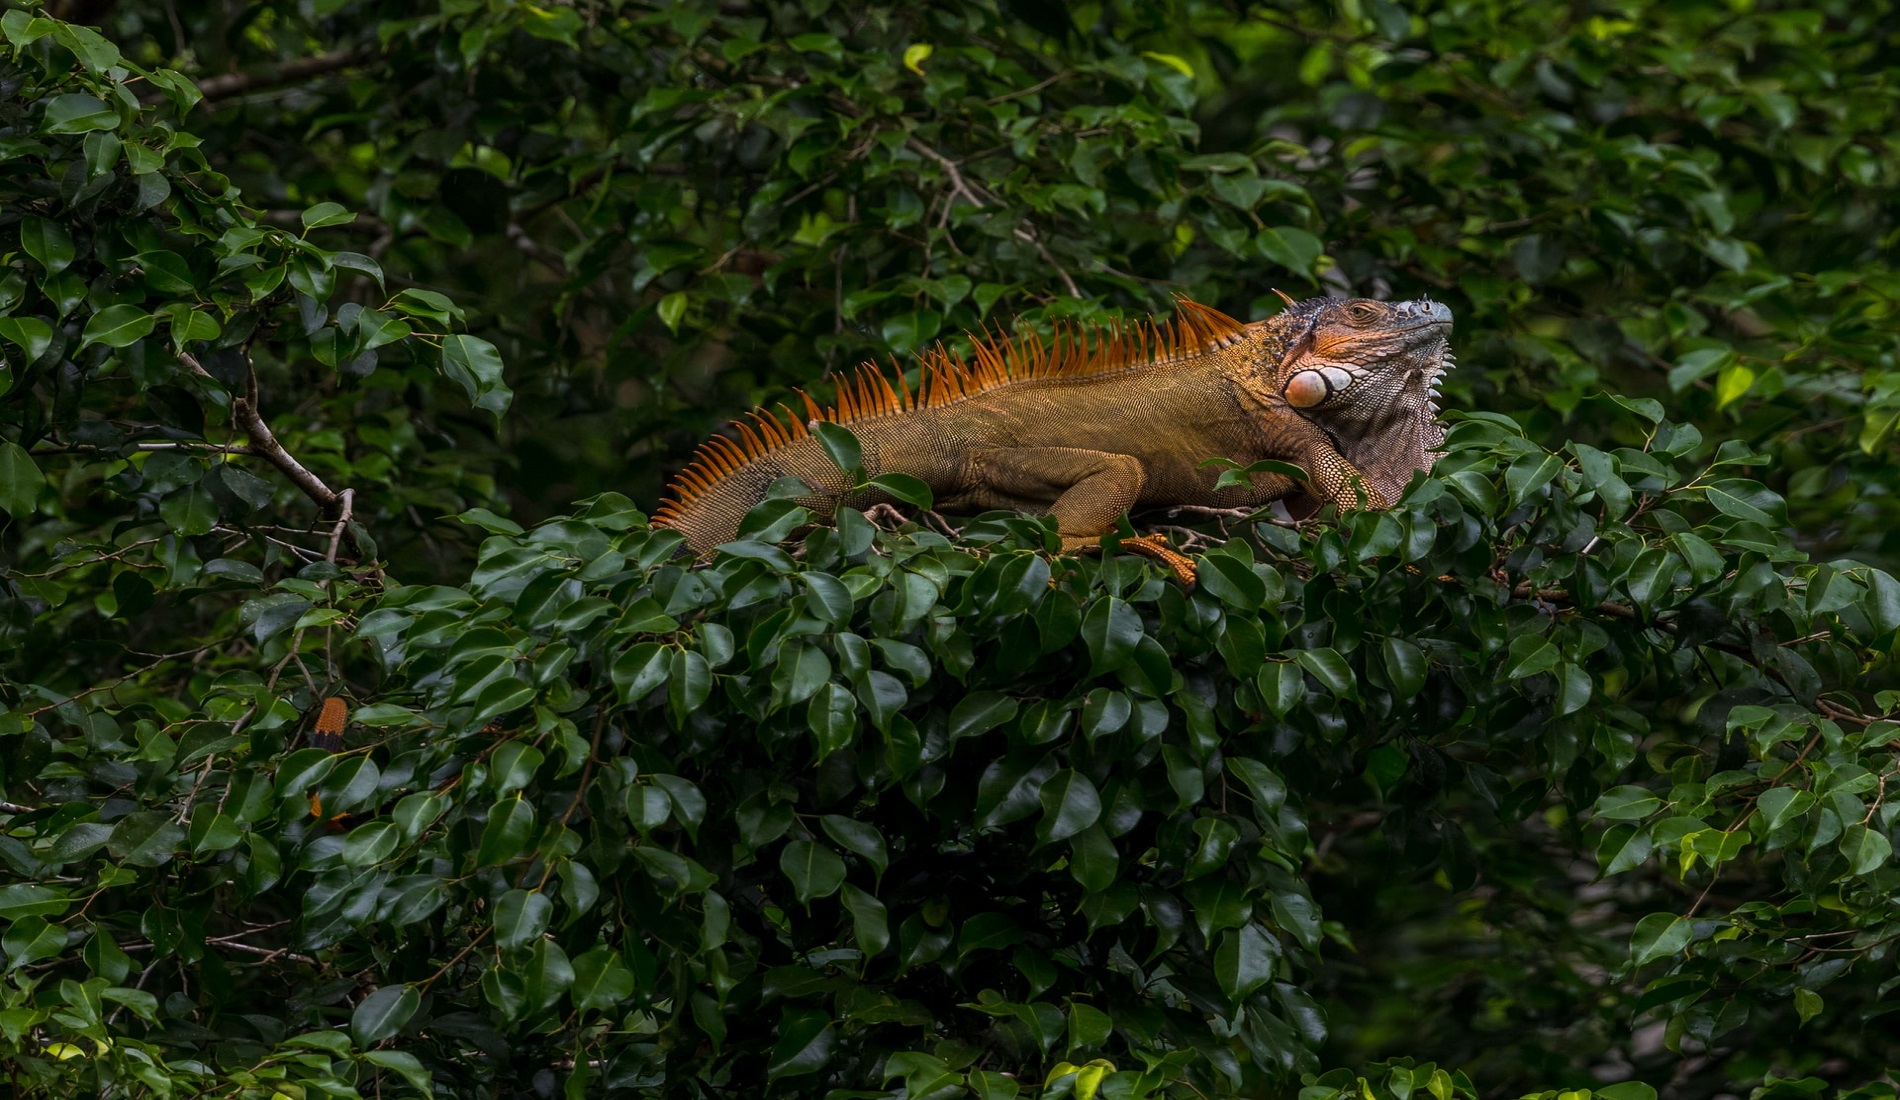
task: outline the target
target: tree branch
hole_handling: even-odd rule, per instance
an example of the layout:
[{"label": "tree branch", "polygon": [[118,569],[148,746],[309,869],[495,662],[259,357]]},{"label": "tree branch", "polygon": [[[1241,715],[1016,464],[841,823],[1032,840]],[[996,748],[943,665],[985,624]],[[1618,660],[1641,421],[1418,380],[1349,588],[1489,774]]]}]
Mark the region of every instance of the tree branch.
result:
[{"label": "tree branch", "polygon": [[979,193],[981,189],[973,189],[962,176],[958,163],[914,136],[907,139],[907,146],[933,160],[943,167],[950,177],[953,196],[960,194],[976,208],[984,208],[986,203]]},{"label": "tree branch", "polygon": [[292,59],[276,66],[249,72],[226,73],[205,78],[197,82],[206,104],[235,97],[256,90],[284,85],[347,68],[367,58],[369,52],[361,47],[352,46],[305,58]]},{"label": "tree branch", "polygon": [[[339,494],[331,489],[317,476],[284,449],[257,410],[254,388],[252,394],[232,396],[232,423],[248,437],[252,453],[268,461],[277,468],[324,512],[348,517],[350,507]],[[181,352],[177,359],[197,375],[218,382],[193,355]]]},{"label": "tree branch", "polygon": [[334,564],[345,529],[352,519],[354,492],[353,488],[345,488],[339,495],[339,514],[330,534],[325,560]]},{"label": "tree branch", "polygon": [[1061,278],[1072,297],[1080,299],[1084,296],[1071,276],[1055,259],[1036,234],[1020,227],[1014,230],[1014,235],[1031,243],[1045,263],[1054,269]]}]

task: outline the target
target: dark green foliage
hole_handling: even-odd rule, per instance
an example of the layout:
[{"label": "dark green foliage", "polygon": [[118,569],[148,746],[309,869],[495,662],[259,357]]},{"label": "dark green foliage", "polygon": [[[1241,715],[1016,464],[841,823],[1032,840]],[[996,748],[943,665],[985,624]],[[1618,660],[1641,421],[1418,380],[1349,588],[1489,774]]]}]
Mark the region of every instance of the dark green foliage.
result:
[{"label": "dark green foliage", "polygon": [[[1895,523],[1892,30],[1859,5],[1406,6],[1368,0],[1332,12],[1173,5],[1002,6],[106,5],[104,35],[19,10],[0,25],[0,1048],[16,1092],[63,1096],[1295,1096],[1305,1100],[1532,1095],[1560,1100],[1687,1098],[1890,1100],[1900,868],[1893,859],[1900,638]],[[1252,317],[1277,307],[1269,288],[1440,293],[1459,313],[1450,454],[1397,510],[1298,525],[1225,516],[1192,533],[1202,582],[1189,593],[1134,556],[1052,557],[1046,524],[1005,514],[905,526],[846,510],[832,530],[773,499],[703,568],[645,522],[661,476],[716,421],[868,355],[899,354],[986,322],[1149,311],[1176,288]],[[314,742],[342,702],[343,750]],[[843,433],[824,442],[842,467],[861,459]]]}]

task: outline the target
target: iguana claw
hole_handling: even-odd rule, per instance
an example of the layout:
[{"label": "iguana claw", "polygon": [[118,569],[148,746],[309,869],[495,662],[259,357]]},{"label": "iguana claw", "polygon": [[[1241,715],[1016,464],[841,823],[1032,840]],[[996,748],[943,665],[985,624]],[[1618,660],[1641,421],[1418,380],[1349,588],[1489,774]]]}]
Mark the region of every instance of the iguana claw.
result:
[{"label": "iguana claw", "polygon": [[1138,537],[1121,539],[1120,545],[1124,550],[1156,559],[1170,569],[1184,588],[1193,589],[1197,579],[1196,567],[1192,559],[1172,548],[1164,535],[1156,533]]}]

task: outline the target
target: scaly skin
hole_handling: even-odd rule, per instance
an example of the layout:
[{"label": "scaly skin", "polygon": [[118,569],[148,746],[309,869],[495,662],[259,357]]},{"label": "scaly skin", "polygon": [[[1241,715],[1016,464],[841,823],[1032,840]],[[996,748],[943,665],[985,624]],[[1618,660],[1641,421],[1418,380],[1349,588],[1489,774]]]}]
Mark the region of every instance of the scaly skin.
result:
[{"label": "scaly skin", "polygon": [[[1128,510],[1181,505],[1250,506],[1288,497],[1295,510],[1388,508],[1418,471],[1429,468],[1444,434],[1435,421],[1437,380],[1449,357],[1450,310],[1436,303],[1311,299],[1264,321],[1246,325],[1184,300],[1169,330],[1097,335],[1096,342],[1043,345],[980,343],[975,364],[930,358],[916,399],[900,398],[872,373],[844,386],[839,409],[821,411],[807,403],[812,416],[846,424],[862,443],[864,472],[910,474],[929,486],[940,509],[955,514],[1001,508],[1055,516],[1065,551],[1094,546]],[[801,502],[823,516],[843,503],[864,507],[885,498],[875,490],[856,492],[804,426],[766,415],[740,427],[741,443],[715,439],[681,478],[655,523],[680,530],[697,554],[735,538],[740,519],[778,477],[797,477],[815,492]],[[1285,460],[1307,471],[1304,480],[1276,473],[1253,474],[1250,486],[1215,490],[1220,470],[1200,467],[1208,458]],[[1122,545],[1161,558],[1191,580],[1187,562],[1153,537]]]}]

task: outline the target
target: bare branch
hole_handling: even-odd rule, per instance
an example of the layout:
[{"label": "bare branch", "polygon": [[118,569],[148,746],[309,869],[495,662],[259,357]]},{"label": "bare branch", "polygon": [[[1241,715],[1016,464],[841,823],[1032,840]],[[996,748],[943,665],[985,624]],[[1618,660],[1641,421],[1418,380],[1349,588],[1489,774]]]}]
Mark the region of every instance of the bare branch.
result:
[{"label": "bare branch", "polygon": [[206,104],[242,95],[252,91],[289,84],[344,69],[367,59],[368,50],[353,46],[310,57],[293,59],[276,66],[249,72],[226,73],[205,78],[197,82]]},{"label": "bare branch", "polygon": [[340,500],[339,496],[284,449],[274,436],[250,397],[234,397],[232,404],[233,422],[243,430],[260,456],[273,464],[302,491],[326,512],[336,509]]},{"label": "bare branch", "polygon": [[[253,454],[265,459],[275,466],[324,512],[333,513],[338,511],[342,498],[283,448],[259,413],[254,393],[247,395],[234,395],[232,399],[232,422],[249,438]],[[181,352],[178,360],[201,377],[217,381],[193,355]]]},{"label": "bare branch", "polygon": [[353,488],[344,488],[339,495],[340,508],[338,517],[331,531],[324,561],[335,563],[339,547],[346,528],[352,518],[354,492]]},{"label": "bare branch", "polygon": [[1031,243],[1045,262],[1058,273],[1071,296],[1079,299],[1084,297],[1072,277],[1055,259],[1046,247],[1034,233],[1022,228],[1016,228],[1014,235]]},{"label": "bare branch", "polygon": [[913,136],[907,139],[907,146],[938,163],[950,175],[952,195],[961,195],[975,207],[984,208],[987,204],[984,198],[980,196],[980,188],[973,189],[964,178],[957,162]]}]

